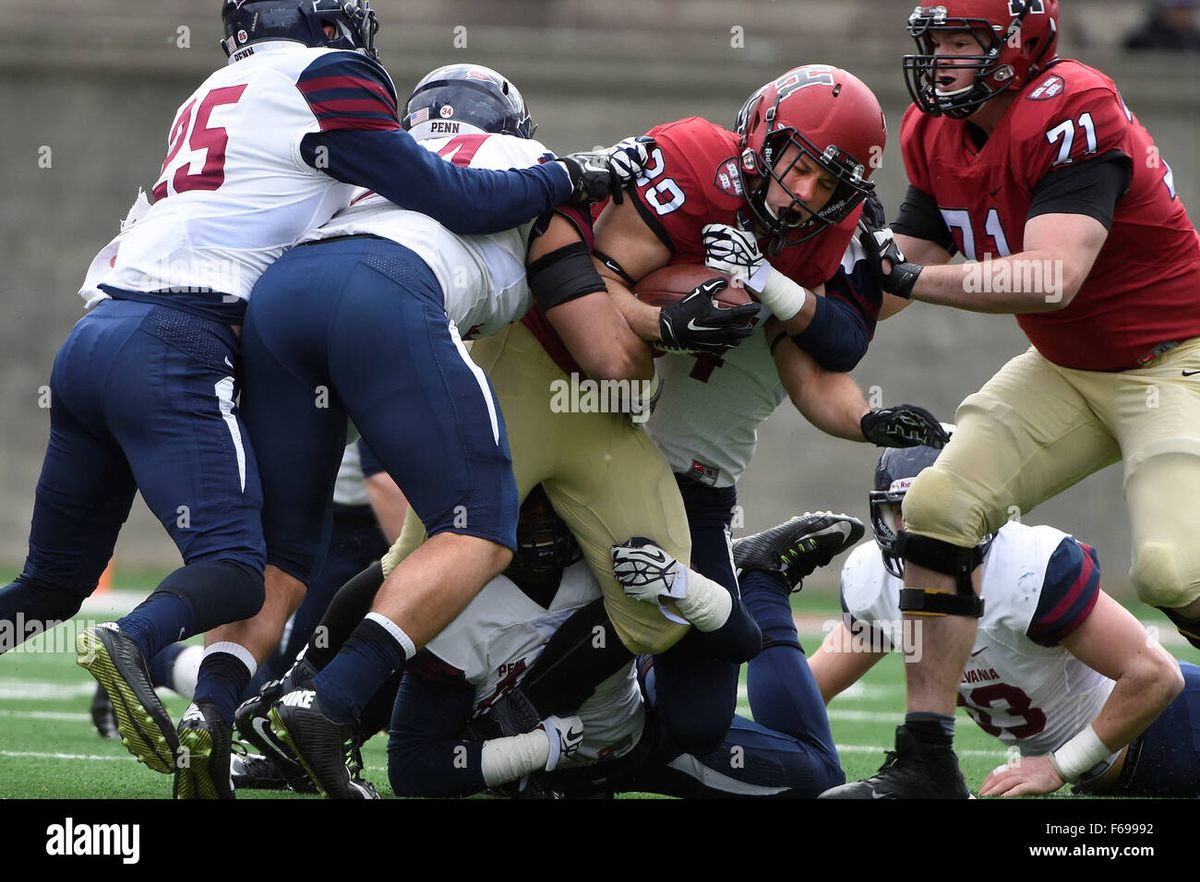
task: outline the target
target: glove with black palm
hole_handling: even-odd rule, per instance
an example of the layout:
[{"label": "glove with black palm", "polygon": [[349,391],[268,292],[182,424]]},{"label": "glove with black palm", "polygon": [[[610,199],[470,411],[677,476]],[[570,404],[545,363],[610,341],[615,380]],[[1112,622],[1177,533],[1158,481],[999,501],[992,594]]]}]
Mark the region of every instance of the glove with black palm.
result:
[{"label": "glove with black palm", "polygon": [[[872,193],[865,199],[863,212],[859,225],[859,240],[867,254],[869,266],[879,287],[888,292],[906,299],[911,299],[911,292],[924,266],[909,262],[895,241],[893,232],[886,224],[884,209],[876,194]],[[890,265],[890,270],[885,270],[883,263],[886,259]]]},{"label": "glove with black palm", "polygon": [[753,332],[753,326],[748,322],[758,314],[759,304],[751,303],[729,308],[720,308],[712,298],[729,284],[726,279],[715,278],[698,285],[685,299],[660,308],[659,325],[660,342],[656,346],[666,352],[721,355],[734,347]]},{"label": "glove with black palm", "polygon": [[655,146],[655,141],[646,135],[625,139],[607,149],[572,153],[558,158],[568,172],[573,188],[570,203],[578,206],[610,198],[616,204],[622,204],[625,189],[640,175],[649,161],[650,153]]},{"label": "glove with black palm", "polygon": [[860,429],[867,440],[879,447],[902,447],[927,446],[940,449],[949,441],[950,435],[930,412],[919,406],[903,404],[896,407],[867,412],[860,420]]}]

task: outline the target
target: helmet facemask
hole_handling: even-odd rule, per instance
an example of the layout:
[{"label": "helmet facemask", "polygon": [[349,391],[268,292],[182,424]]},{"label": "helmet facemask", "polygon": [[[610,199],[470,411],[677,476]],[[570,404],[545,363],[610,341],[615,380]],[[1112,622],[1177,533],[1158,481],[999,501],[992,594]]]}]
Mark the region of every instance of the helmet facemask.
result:
[{"label": "helmet facemask", "polygon": [[897,533],[894,522],[912,479],[908,478],[894,481],[891,488],[882,491],[878,490],[869,492],[870,519],[875,540],[880,549],[884,564],[889,573],[902,580],[904,576],[904,560],[896,553]]},{"label": "helmet facemask", "polygon": [[[874,188],[874,184],[865,179],[866,168],[853,157],[833,145],[822,151],[794,129],[784,129],[767,135],[760,153],[748,151],[749,155],[743,157],[743,167],[753,164],[753,174],[760,180],[753,186],[747,186],[747,201],[758,224],[771,236],[767,253],[776,254],[785,246],[802,244],[845,219]],[[815,210],[789,188],[785,181],[802,158],[806,157],[821,170],[833,176],[837,183],[829,198],[819,210]],[[770,207],[767,197],[773,180],[791,200],[777,215]],[[791,161],[781,167],[781,159],[792,145],[797,148]],[[767,119],[769,125],[773,111],[769,108]]]}]

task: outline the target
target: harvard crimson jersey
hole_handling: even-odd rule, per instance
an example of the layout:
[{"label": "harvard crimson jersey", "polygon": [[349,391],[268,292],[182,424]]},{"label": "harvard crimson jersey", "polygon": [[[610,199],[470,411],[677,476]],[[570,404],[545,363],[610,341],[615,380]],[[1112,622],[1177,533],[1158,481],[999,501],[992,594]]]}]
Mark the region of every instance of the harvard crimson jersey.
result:
[{"label": "harvard crimson jersey", "polygon": [[[1053,528],[1009,522],[997,532],[984,563],[981,588],[986,607],[959,688],[959,702],[984,731],[1008,744],[1015,744],[1023,755],[1042,755],[1057,749],[1096,719],[1115,684],[1073,656],[1058,643],[1082,624],[1093,608],[1100,591],[1100,567],[1092,548]],[[899,596],[903,583],[887,571],[876,543],[861,544],[848,558],[842,572],[842,605],[857,626],[878,629],[889,646],[919,646],[917,633],[902,631],[920,624],[900,621]]]},{"label": "harvard crimson jersey", "polygon": [[[432,269],[445,295],[446,313],[465,339],[494,334],[506,325],[520,318],[530,307],[532,299],[525,276],[527,250],[533,221],[503,232],[486,236],[457,236],[426,215],[399,208],[377,194],[359,191],[353,203],[320,228],[303,236],[303,242],[350,235],[369,234],[392,240],[414,251]],[[423,147],[462,167],[505,169],[531,166],[554,156],[538,141],[500,134],[466,134],[419,141]]]},{"label": "harvard crimson jersey", "polygon": [[308,48],[290,41],[255,43],[253,54],[213,73],[181,106],[169,131],[166,160],[153,190],[155,204],[105,249],[114,252],[107,267],[95,267],[80,292],[91,305],[99,300],[95,288],[102,284],[134,292],[211,291],[245,300],[262,272],[307,230],[322,223],[348,204],[355,189],[306,164],[300,153],[302,139],[309,133],[336,130],[399,130],[394,87],[382,67],[356,51]]},{"label": "harvard crimson jersey", "polygon": [[1074,60],[1061,60],[1031,79],[982,148],[975,143],[966,122],[923,114],[914,105],[906,112],[901,129],[901,146],[910,183],[935,199],[958,249],[970,260],[1024,251],[1024,230],[1035,187],[1052,171],[1117,151],[1132,159],[1132,182],[1116,206],[1113,224],[1093,269],[1072,302],[1064,310],[1018,315],[1017,321],[1039,352],[1057,365],[1078,369],[1109,371],[1136,368],[1162,345],[1200,336],[1200,239],[1176,195],[1170,168],[1160,157],[1150,135],[1127,108],[1110,78]]},{"label": "harvard crimson jersey", "polygon": [[[476,688],[475,714],[483,712],[498,697],[519,683],[559,626],[579,608],[602,596],[585,560],[565,568],[559,589],[549,609],[539,606],[504,575],[494,578],[427,647],[428,651],[458,671]],[[559,768],[587,765],[624,755],[636,744],[644,729],[645,717],[640,691],[632,663],[600,684],[578,712],[584,726],[584,740],[579,750],[572,758],[564,759]]]},{"label": "harvard crimson jersey", "polygon": [[[665,354],[655,362],[663,383],[661,397],[646,428],[675,473],[686,474],[703,484],[718,487],[734,486],[744,472],[756,449],[758,427],[787,398],[764,333],[759,331],[722,356]],[[841,267],[849,278],[856,262],[866,258],[860,243],[853,237],[845,250]],[[760,323],[770,315],[764,307],[760,312]]]}]

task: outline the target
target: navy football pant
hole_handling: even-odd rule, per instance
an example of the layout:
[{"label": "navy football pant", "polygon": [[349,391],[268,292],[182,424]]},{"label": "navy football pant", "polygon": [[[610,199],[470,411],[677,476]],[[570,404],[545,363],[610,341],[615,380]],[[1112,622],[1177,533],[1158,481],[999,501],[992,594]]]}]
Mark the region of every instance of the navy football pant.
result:
[{"label": "navy football pant", "polygon": [[[50,438],[36,492],[28,555],[21,576],[0,592],[0,621],[11,621],[19,612],[29,619],[53,620],[71,617],[97,585],[138,490],[177,546],[186,564],[205,570],[194,578],[179,570],[168,579],[191,610],[186,633],[169,635],[173,640],[255,614],[262,602],[261,577],[265,554],[259,517],[261,497],[255,457],[245,438],[235,401],[238,342],[229,326],[162,305],[107,299],[77,322],[55,359],[50,386]],[[220,565],[234,565],[225,577]]]},{"label": "navy football pant", "polygon": [[443,292],[429,268],[408,248],[374,237],[352,237],[293,248],[268,269],[256,284],[247,310],[243,341],[245,373],[244,409],[247,429],[261,464],[264,493],[263,524],[269,563],[309,585],[320,569],[328,539],[332,490],[346,440],[347,418],[353,420],[366,443],[400,487],[431,535],[444,531],[476,536],[514,549],[518,503],[504,423],[489,382],[467,354],[445,315]]}]

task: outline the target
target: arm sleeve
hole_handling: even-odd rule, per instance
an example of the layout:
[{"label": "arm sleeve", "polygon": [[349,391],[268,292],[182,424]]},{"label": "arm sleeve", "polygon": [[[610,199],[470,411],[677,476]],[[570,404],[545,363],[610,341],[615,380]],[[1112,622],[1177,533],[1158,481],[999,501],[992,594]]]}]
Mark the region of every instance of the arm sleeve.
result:
[{"label": "arm sleeve", "polygon": [[1093,548],[1070,537],[1065,537],[1050,557],[1037,607],[1026,632],[1031,641],[1043,646],[1055,646],[1080,626],[1091,612],[1098,598],[1100,589],[1100,568],[1098,558]]},{"label": "arm sleeve", "polygon": [[1132,180],[1131,158],[1122,151],[1114,150],[1092,160],[1063,166],[1047,174],[1035,187],[1032,204],[1027,215],[1027,219],[1046,214],[1079,214],[1092,217],[1111,230],[1117,201],[1124,195]]},{"label": "arm sleeve", "polygon": [[890,225],[894,233],[932,242],[944,248],[953,255],[957,251],[953,238],[938,207],[935,198],[910,184],[896,219]]},{"label": "arm sleeve", "polygon": [[816,297],[816,309],[813,319],[803,332],[791,338],[825,370],[837,372],[847,372],[853,369],[867,352],[868,336],[861,317],[852,305],[836,297]]},{"label": "arm sleeve", "polygon": [[486,790],[481,767],[482,742],[467,742],[461,737],[470,719],[474,702],[475,689],[464,680],[432,679],[419,664],[406,670],[398,692],[393,712],[388,745],[388,772],[391,786],[396,796],[444,798],[466,796]]},{"label": "arm sleeve", "polygon": [[572,191],[568,173],[559,163],[547,163],[529,168],[502,171],[459,167],[422,148],[405,130],[386,131],[364,130],[334,130],[307,134],[300,145],[304,162],[342,182],[371,189],[399,207],[427,214],[458,235],[477,235],[501,232],[522,225],[569,198]]}]

